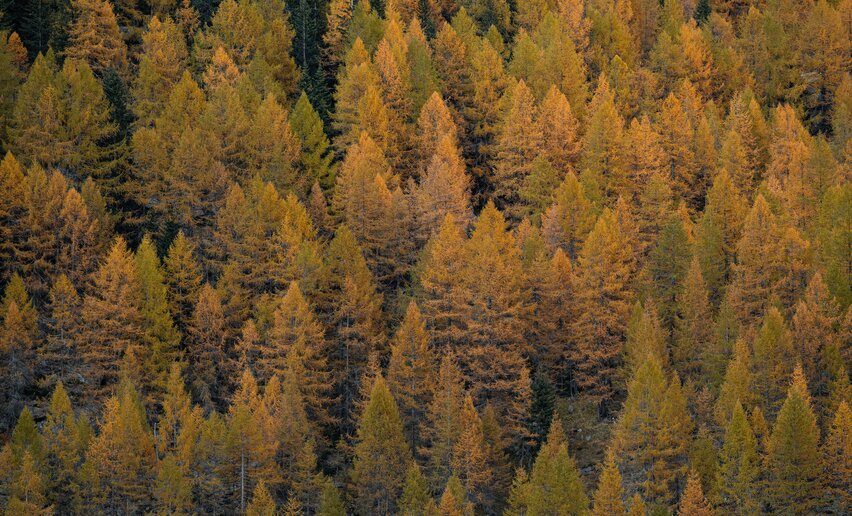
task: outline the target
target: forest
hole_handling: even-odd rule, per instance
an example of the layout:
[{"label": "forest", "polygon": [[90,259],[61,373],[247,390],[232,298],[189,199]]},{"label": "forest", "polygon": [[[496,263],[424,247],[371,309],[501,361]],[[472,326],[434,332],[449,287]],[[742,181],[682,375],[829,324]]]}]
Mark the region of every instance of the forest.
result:
[{"label": "forest", "polygon": [[852,514],[852,0],[0,0],[0,510],[8,515],[101,514],[644,516]]}]

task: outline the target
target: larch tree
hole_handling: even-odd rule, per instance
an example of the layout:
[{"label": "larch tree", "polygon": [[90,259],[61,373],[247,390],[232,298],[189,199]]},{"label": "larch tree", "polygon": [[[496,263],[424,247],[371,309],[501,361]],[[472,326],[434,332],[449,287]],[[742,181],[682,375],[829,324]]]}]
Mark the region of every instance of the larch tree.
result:
[{"label": "larch tree", "polygon": [[54,282],[49,295],[49,315],[47,319],[47,332],[38,350],[43,377],[40,381],[41,386],[47,390],[52,390],[55,385],[64,384],[76,398],[80,393],[81,385],[80,379],[75,373],[82,364],[75,337],[79,331],[81,320],[81,299],[76,288],[65,275],[60,275]]},{"label": "larch tree", "polygon": [[775,415],[783,402],[784,396],[783,386],[787,384],[797,359],[790,332],[781,314],[776,308],[772,307],[766,314],[761,327],[752,345],[753,353],[753,388],[756,395],[761,402],[764,413],[771,417]]},{"label": "larch tree", "polygon": [[307,95],[303,92],[296,103],[289,118],[289,122],[293,131],[299,138],[301,142],[300,165],[308,177],[308,183],[312,179],[317,180],[322,187],[327,189],[333,187],[334,183],[335,167],[332,162],[333,156],[328,138],[324,132],[323,122],[319,115],[312,105]]},{"label": "larch tree", "polygon": [[507,93],[509,105],[503,117],[500,133],[497,138],[495,148],[496,152],[491,188],[493,192],[492,196],[498,208],[504,211],[514,219],[518,218],[518,192],[525,179],[530,173],[530,166],[534,159],[541,153],[543,133],[540,126],[536,122],[538,111],[533,95],[523,80],[519,80],[511,91]]},{"label": "larch tree", "polygon": [[750,349],[743,339],[738,339],[733,350],[733,355],[729,361],[715,406],[714,411],[716,422],[720,428],[726,427],[730,421],[735,407],[738,402],[750,407],[755,400],[752,371],[752,361]]},{"label": "larch tree", "polygon": [[604,414],[606,404],[619,389],[617,374],[632,298],[629,283],[633,267],[633,256],[621,228],[613,212],[607,209],[602,213],[588,237],[578,259],[576,292],[578,316],[574,322],[574,331],[577,344],[577,355],[573,360],[576,365],[575,377],[579,388],[582,393],[599,404]]},{"label": "larch tree", "polygon": [[491,484],[493,472],[488,463],[487,451],[482,422],[469,393],[464,399],[459,416],[459,435],[452,452],[451,464],[453,476],[459,480],[464,489],[465,498],[479,505],[485,501],[485,494]]},{"label": "larch tree", "polygon": [[419,430],[425,444],[423,449],[417,451],[426,458],[427,476],[433,489],[438,489],[446,483],[452,473],[452,463],[453,451],[461,431],[460,417],[464,400],[464,391],[463,378],[452,353],[444,352],[436,378],[431,388],[431,397],[428,403],[425,415]]},{"label": "larch tree", "polygon": [[829,427],[827,435],[822,447],[823,461],[825,472],[826,498],[830,508],[840,513],[850,510],[852,506],[852,497],[846,488],[852,480],[852,440],[850,432],[852,428],[852,413],[847,402],[843,401],[839,406]]},{"label": "larch tree", "polygon": [[583,152],[579,165],[584,185],[593,185],[594,190],[607,198],[614,199],[618,196],[618,185],[624,185],[624,172],[621,153],[624,121],[616,109],[613,95],[605,75],[601,75],[594,95],[589,106],[589,113],[583,145]]},{"label": "larch tree", "polygon": [[549,245],[553,248],[559,248],[563,250],[571,261],[575,261],[579,255],[582,244],[595,224],[594,206],[586,196],[582,185],[575,174],[569,171],[561,184],[554,193],[554,202],[543,215],[542,224],[542,232]]},{"label": "larch tree", "polygon": [[530,473],[526,484],[516,485],[515,489],[522,488],[523,493],[513,510],[525,514],[543,514],[554,512],[559,514],[574,515],[587,514],[589,501],[585,493],[578,468],[573,458],[568,454],[567,445],[561,423],[555,419],[550,428],[547,440],[540,450]]},{"label": "larch tree", "polygon": [[612,449],[607,451],[606,459],[603,465],[596,490],[594,494],[593,503],[591,514],[594,516],[626,516],[626,511],[624,501],[624,492],[622,484],[622,478],[618,468],[615,454]]},{"label": "larch tree", "polygon": [[139,395],[129,383],[123,383],[117,394],[108,399],[104,409],[103,421],[100,426],[98,436],[93,439],[88,449],[81,473],[91,492],[91,497],[88,501],[87,510],[98,511],[118,507],[126,511],[136,510],[151,498],[151,480],[156,459],[154,440],[144,414]]},{"label": "larch tree", "polygon": [[711,319],[711,309],[708,292],[701,271],[698,259],[693,257],[682,281],[681,288],[677,295],[677,302],[675,315],[672,354],[673,364],[683,379],[698,378],[700,374],[705,372],[712,373],[712,369],[707,366],[713,357],[706,356],[709,352],[709,347],[713,340],[712,329],[707,324]]},{"label": "larch tree", "polygon": [[358,509],[364,513],[383,514],[391,514],[395,512],[398,498],[401,493],[406,471],[411,461],[411,452],[405,439],[403,423],[394,400],[383,378],[378,375],[372,387],[369,400],[359,420],[354,450],[355,455],[351,474]]},{"label": "larch tree", "polygon": [[776,283],[779,278],[778,251],[778,229],[776,217],[771,211],[767,202],[762,195],[758,195],[751,210],[743,222],[742,234],[737,244],[736,263],[732,268],[732,282],[730,286],[734,305],[745,328],[753,325],[763,317],[772,294],[776,292]]},{"label": "larch tree", "polygon": [[761,472],[761,466],[756,439],[741,403],[737,400],[730,421],[726,427],[724,440],[719,457],[719,475],[718,480],[719,508],[732,514],[752,514],[759,509],[760,495],[757,482]]},{"label": "larch tree", "polygon": [[812,509],[817,501],[810,495],[817,489],[820,479],[820,457],[818,449],[820,434],[812,408],[807,386],[800,368],[794,376],[785,401],[778,415],[769,440],[766,466],[767,482],[764,495],[770,507],[783,511],[798,512],[806,512]]},{"label": "larch tree", "polygon": [[744,210],[745,203],[740,192],[731,179],[727,171],[723,169],[714,178],[713,185],[707,194],[706,206],[696,229],[696,254],[700,262],[703,276],[708,288],[712,302],[717,305],[721,302],[723,295],[723,287],[730,282],[738,244],[746,214]]},{"label": "larch tree", "polygon": [[470,239],[466,243],[465,255],[468,260],[457,283],[461,291],[461,299],[450,298],[451,302],[458,303],[452,309],[461,316],[457,330],[463,344],[457,347],[465,375],[472,386],[471,394],[479,405],[488,400],[492,403],[502,426],[511,435],[519,451],[525,450],[528,443],[528,430],[526,424],[530,400],[530,377],[522,355],[526,352],[523,336],[523,322],[529,310],[528,292],[523,287],[523,275],[519,249],[512,234],[507,231],[505,219],[490,201],[480,214]]},{"label": "larch tree", "polygon": [[66,52],[68,57],[88,62],[92,69],[101,74],[111,68],[121,75],[127,73],[127,50],[118,25],[111,3],[101,0],[75,0],[72,6],[77,15],[75,22],[70,28],[69,33],[70,45]]},{"label": "larch tree", "polygon": [[381,308],[383,296],[379,293],[359,247],[346,225],[339,227],[327,250],[326,264],[332,275],[332,288],[327,326],[327,334],[332,341],[328,363],[333,375],[334,392],[337,402],[332,409],[332,416],[338,419],[345,434],[354,432],[357,418],[355,408],[362,377],[367,368],[369,355],[385,348],[385,338]]},{"label": "larch tree", "polygon": [[185,330],[192,316],[193,309],[202,283],[201,269],[196,257],[196,246],[180,230],[170,245],[163,262],[165,280],[167,287],[169,309],[179,329]]},{"label": "larch tree", "polygon": [[147,357],[146,374],[149,391],[144,394],[152,402],[157,403],[166,388],[170,365],[179,358],[179,348],[180,336],[174,325],[168,302],[164,273],[152,241],[146,235],[137,249],[134,258],[140,289],[140,309]]},{"label": "larch tree", "polygon": [[417,150],[422,167],[428,166],[429,161],[436,152],[439,145],[444,138],[449,138],[451,144],[457,146],[459,142],[458,128],[451,112],[438,92],[433,92],[421,108],[416,122],[417,130]]},{"label": "larch tree", "polygon": [[648,117],[644,114],[641,119],[634,118],[625,132],[623,143],[624,147],[622,152],[625,170],[625,184],[619,186],[618,193],[631,200],[635,198],[654,174],[661,174],[661,177],[668,177],[664,168],[665,155],[660,141],[660,137],[652,125]]},{"label": "larch tree", "polygon": [[81,312],[82,322],[78,347],[87,366],[87,376],[86,393],[91,397],[110,391],[118,378],[122,357],[133,348],[138,348],[145,333],[144,318],[141,309],[141,286],[138,272],[131,254],[122,238],[118,237],[98,269],[92,276],[90,292],[84,297]]},{"label": "larch tree", "polygon": [[223,404],[225,400],[225,394],[230,378],[230,370],[225,352],[224,316],[221,299],[215,290],[206,283],[200,290],[191,321],[188,326],[188,337],[186,347],[189,360],[187,371],[187,380],[194,399],[208,410]]},{"label": "larch tree", "polygon": [[692,471],[689,475],[685,489],[680,501],[678,509],[678,516],[713,516],[715,512],[703,493],[700,478],[696,472]]},{"label": "larch tree", "polygon": [[320,423],[328,423],[327,410],[331,403],[330,373],[328,367],[329,351],[322,326],[296,283],[292,282],[274,313],[274,321],[268,335],[266,345],[260,347],[255,367],[260,383],[265,384],[274,375],[285,378],[291,360],[288,354],[292,351],[297,359],[295,366],[302,370],[298,373],[303,383],[299,386],[306,405],[307,412],[312,421]]},{"label": "larch tree", "polygon": [[436,375],[437,363],[432,350],[421,314],[416,302],[412,300],[409,304],[402,322],[396,333],[391,349],[391,355],[387,372],[387,382],[390,390],[397,402],[404,423],[406,437],[413,452],[418,455],[424,444],[419,431],[419,424],[424,419],[430,398],[432,384]]},{"label": "larch tree", "polygon": [[452,214],[455,222],[464,230],[473,218],[470,200],[470,179],[466,172],[463,160],[450,135],[444,134],[439,140],[418,185],[413,193],[413,200],[415,235],[421,241],[425,242],[439,231],[442,223],[447,214]]}]

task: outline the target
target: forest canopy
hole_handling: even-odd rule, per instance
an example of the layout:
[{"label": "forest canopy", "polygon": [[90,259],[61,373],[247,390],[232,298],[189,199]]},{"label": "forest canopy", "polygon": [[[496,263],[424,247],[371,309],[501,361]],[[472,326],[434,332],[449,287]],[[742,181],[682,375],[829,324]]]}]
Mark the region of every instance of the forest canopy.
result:
[{"label": "forest canopy", "polygon": [[0,508],[5,514],[576,515],[851,514],[852,491],[852,0],[285,0],[0,0]]}]

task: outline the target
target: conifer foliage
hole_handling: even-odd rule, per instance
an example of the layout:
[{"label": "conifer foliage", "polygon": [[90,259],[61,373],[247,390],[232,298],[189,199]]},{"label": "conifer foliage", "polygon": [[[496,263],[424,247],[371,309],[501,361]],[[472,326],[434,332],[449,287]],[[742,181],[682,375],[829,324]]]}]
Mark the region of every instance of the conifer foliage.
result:
[{"label": "conifer foliage", "polygon": [[577,515],[850,514],[852,502],[852,0],[0,0],[0,514]]}]

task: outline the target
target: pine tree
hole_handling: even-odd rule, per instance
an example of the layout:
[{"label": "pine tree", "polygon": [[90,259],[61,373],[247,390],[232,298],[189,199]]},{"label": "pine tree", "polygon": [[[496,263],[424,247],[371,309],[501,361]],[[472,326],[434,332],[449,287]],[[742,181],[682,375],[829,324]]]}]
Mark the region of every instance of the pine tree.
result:
[{"label": "pine tree", "polygon": [[761,467],[756,440],[741,403],[737,400],[731,419],[726,428],[724,441],[719,455],[719,508],[732,514],[752,514],[758,510],[760,497],[757,488],[757,481],[761,471]]},{"label": "pine tree", "polygon": [[576,371],[575,376],[579,389],[589,398],[599,403],[601,409],[619,388],[617,381],[617,372],[632,296],[628,284],[633,266],[633,257],[631,251],[625,243],[626,238],[612,211],[604,210],[588,237],[579,257],[577,272],[577,308],[579,315],[574,323],[574,331],[577,341]]},{"label": "pine tree", "polygon": [[360,417],[358,427],[354,451],[355,455],[351,474],[356,496],[356,505],[363,513],[392,514],[396,509],[396,503],[402,490],[405,473],[411,460],[411,452],[405,440],[402,423],[395,403],[383,378],[378,375],[371,390],[369,401]]},{"label": "pine tree", "polygon": [[711,516],[715,513],[710,504],[705,497],[702,491],[700,478],[694,470],[690,472],[685,489],[680,501],[678,512],[678,516]]},{"label": "pine tree", "polygon": [[68,57],[88,62],[92,69],[98,73],[102,73],[111,67],[121,75],[127,73],[127,52],[111,3],[100,0],[74,0],[72,7],[77,14],[77,18],[69,30],[70,45],[66,52]]},{"label": "pine tree", "polygon": [[603,465],[597,488],[594,495],[593,506],[591,513],[594,516],[625,516],[626,512],[623,499],[624,494],[621,475],[618,468],[614,452],[611,449],[607,452],[606,461]]},{"label": "pine tree", "polygon": [[141,289],[139,276],[132,257],[123,239],[119,236],[92,278],[92,287],[84,298],[81,313],[82,324],[78,346],[87,366],[86,394],[88,403],[95,402],[94,397],[110,391],[117,380],[122,357],[132,348],[138,347],[145,332],[144,319],[141,309]]},{"label": "pine tree", "polygon": [[406,437],[412,450],[418,453],[422,446],[418,426],[423,419],[428,406],[430,385],[434,379],[437,362],[429,345],[426,330],[416,303],[412,300],[409,305],[401,325],[398,329],[391,350],[391,356],[387,373],[387,382],[390,390],[397,402],[404,423]]},{"label": "pine tree", "polygon": [[816,501],[812,495],[818,489],[820,472],[820,459],[818,451],[819,433],[815,417],[812,411],[808,389],[803,376],[795,374],[786,399],[778,415],[768,445],[768,454],[766,468],[768,478],[765,493],[766,500],[772,508],[791,514],[810,511]]}]

